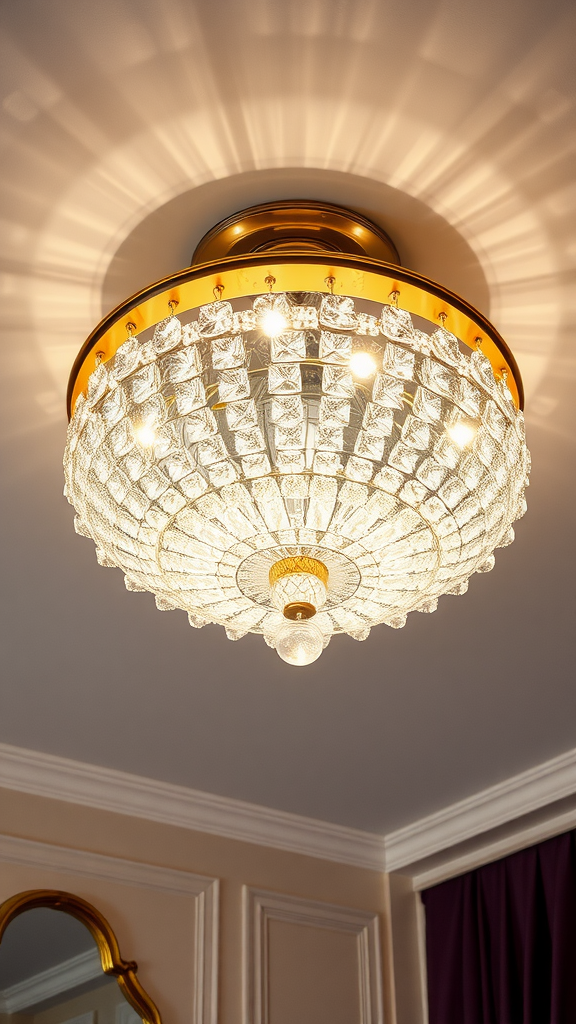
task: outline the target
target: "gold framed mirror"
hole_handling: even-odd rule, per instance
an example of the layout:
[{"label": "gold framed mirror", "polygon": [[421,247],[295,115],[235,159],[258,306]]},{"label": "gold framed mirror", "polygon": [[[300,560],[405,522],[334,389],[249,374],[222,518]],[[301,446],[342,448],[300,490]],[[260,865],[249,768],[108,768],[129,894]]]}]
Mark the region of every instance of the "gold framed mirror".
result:
[{"label": "gold framed mirror", "polygon": [[15,895],[0,905],[0,1024],[108,1024],[108,1020],[114,1024],[163,1024],[159,1011],[138,980],[136,963],[122,958],[115,934],[106,918],[91,904],[70,892],[55,890],[30,890]]}]

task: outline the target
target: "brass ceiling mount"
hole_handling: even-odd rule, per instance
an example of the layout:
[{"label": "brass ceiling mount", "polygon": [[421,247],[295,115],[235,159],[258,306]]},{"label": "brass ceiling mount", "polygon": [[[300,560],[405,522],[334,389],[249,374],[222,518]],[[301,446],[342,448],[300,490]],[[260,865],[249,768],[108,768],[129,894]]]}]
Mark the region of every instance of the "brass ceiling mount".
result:
[{"label": "brass ceiling mount", "polygon": [[214,227],[201,239],[192,257],[191,266],[212,262],[225,258],[251,254],[330,253],[367,257],[389,264],[400,265],[400,257],[394,244],[386,232],[361,215],[337,206],[316,201],[284,200],[251,207],[226,218]]}]

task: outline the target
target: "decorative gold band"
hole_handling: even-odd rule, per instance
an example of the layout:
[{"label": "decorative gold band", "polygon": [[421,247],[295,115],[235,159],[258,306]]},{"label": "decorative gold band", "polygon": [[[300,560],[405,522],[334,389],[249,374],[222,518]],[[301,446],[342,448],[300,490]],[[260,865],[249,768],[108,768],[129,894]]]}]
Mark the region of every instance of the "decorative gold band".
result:
[{"label": "decorative gold band", "polygon": [[277,562],[270,568],[269,575],[270,585],[287,576],[299,573],[307,573],[316,576],[327,587],[329,574],[327,568],[321,561],[309,556],[297,555],[288,557]]},{"label": "decorative gold band", "polygon": [[89,377],[99,363],[111,359],[130,333],[138,334],[166,318],[174,307],[179,314],[214,301],[215,295],[227,299],[257,295],[267,290],[266,280],[274,279],[274,291],[301,292],[328,292],[326,281],[331,280],[333,292],[387,304],[393,292],[401,307],[432,322],[441,322],[465,344],[474,349],[480,344],[498,377],[507,372],[507,383],[517,407],[523,408],[523,393],[520,373],[512,353],[492,324],[479,312],[458,296],[412,271],[376,260],[358,256],[309,252],[305,254],[287,253],[280,259],[257,253],[187,268],[150,286],[128,299],[105,317],[85,342],[74,364],[69,381],[67,404],[70,417],[78,396],[86,389]]}]

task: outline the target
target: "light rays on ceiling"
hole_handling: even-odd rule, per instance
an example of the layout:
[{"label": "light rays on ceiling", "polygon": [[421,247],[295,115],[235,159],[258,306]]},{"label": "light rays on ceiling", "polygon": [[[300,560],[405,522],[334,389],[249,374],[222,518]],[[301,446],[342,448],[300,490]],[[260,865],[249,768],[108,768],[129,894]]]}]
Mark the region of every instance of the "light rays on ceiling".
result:
[{"label": "light rays on ceiling", "polygon": [[[45,391],[64,392],[68,371],[80,343],[99,317],[102,283],[115,250],[138,222],[174,196],[199,184],[250,170],[288,166],[343,171],[381,181],[422,200],[460,231],[479,258],[491,287],[491,315],[517,354],[529,396],[535,393],[556,348],[564,291],[554,278],[565,257],[553,238],[564,213],[543,199],[548,175],[561,191],[568,168],[563,165],[569,107],[560,87],[569,36],[564,18],[541,20],[532,4],[533,36],[525,26],[519,53],[514,53],[513,10],[498,13],[499,33],[493,38],[489,61],[470,61],[478,49],[464,23],[448,19],[446,6],[411,5],[410,18],[402,4],[308,4],[300,19],[275,4],[223,5],[216,25],[205,10],[173,1],[162,4],[162,16],[147,5],[104,4],[96,16],[85,3],[72,7],[57,3],[43,9],[46,30],[77,51],[68,66],[50,65],[40,46],[40,25],[23,44],[8,27],[4,39],[5,75],[2,135],[10,153],[4,172],[4,271],[0,287],[6,299],[4,319],[13,326],[25,309],[34,324],[31,342],[47,369],[43,408],[54,408]],[[549,168],[538,186],[528,186],[545,159]]]}]

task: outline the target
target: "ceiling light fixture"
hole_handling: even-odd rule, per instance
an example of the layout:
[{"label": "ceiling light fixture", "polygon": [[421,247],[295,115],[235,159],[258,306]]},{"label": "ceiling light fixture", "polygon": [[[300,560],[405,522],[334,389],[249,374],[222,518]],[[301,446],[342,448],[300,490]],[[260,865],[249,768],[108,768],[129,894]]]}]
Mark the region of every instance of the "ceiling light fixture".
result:
[{"label": "ceiling light fixture", "polygon": [[495,328],[463,299],[403,267],[388,235],[361,216],[325,204],[295,201],[270,204],[247,210],[219,224],[199,244],[190,267],[141,291],[108,315],[87,339],[72,370],[68,399],[70,422],[65,458],[66,494],[76,510],[76,530],[95,541],[99,563],[123,569],[128,590],[154,592],[158,609],[185,609],[193,626],[220,622],[231,640],[257,632],[291,665],[314,662],[335,632],[365,640],[374,624],[402,627],[409,611],[434,612],[440,595],[465,593],[470,575],[492,569],[495,549],[514,540],[512,522],[524,513],[529,461],[524,435],[521,379],[514,358]]}]

